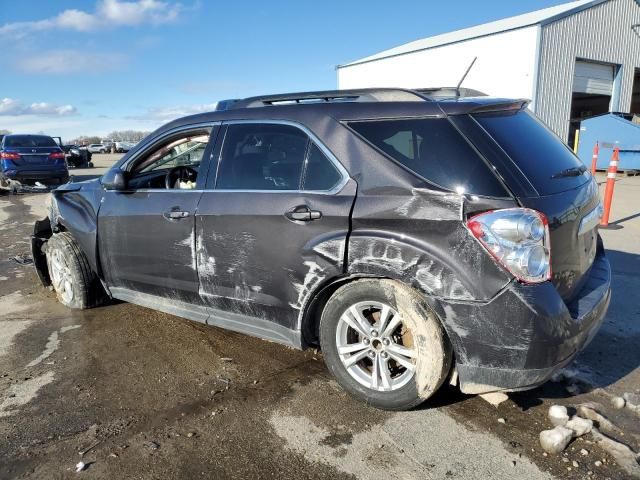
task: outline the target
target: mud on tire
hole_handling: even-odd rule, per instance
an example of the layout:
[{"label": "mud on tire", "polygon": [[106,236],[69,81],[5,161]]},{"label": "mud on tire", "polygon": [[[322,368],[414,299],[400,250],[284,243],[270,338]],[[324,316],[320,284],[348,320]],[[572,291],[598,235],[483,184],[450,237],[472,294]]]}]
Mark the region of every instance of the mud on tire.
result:
[{"label": "mud on tire", "polygon": [[[452,359],[452,347],[437,318],[418,293],[400,283],[389,280],[368,279],[355,281],[338,289],[325,305],[320,322],[320,342],[327,367],[341,386],[356,398],[378,408],[390,410],[408,410],[420,404],[434,394],[442,384],[450,371]],[[355,317],[360,311],[359,320]]]},{"label": "mud on tire", "polygon": [[48,240],[46,248],[47,264],[53,287],[59,301],[67,307],[75,309],[88,309],[102,304],[106,296],[103,288],[98,278],[91,268],[86,257],[73,238],[68,232],[56,233]]}]

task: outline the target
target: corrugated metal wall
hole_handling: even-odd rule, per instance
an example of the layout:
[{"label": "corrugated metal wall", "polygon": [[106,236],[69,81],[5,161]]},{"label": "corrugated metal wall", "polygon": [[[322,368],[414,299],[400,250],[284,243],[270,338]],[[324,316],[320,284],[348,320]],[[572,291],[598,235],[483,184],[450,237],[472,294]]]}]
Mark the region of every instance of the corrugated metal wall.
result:
[{"label": "corrugated metal wall", "polygon": [[556,132],[563,140],[568,138],[575,62],[577,58],[622,65],[621,88],[619,94],[619,110],[629,112],[631,100],[635,68],[640,68],[640,35],[633,30],[632,25],[640,25],[640,5],[634,0],[610,0],[610,1],[542,27],[538,87],[535,106],[536,114]]}]

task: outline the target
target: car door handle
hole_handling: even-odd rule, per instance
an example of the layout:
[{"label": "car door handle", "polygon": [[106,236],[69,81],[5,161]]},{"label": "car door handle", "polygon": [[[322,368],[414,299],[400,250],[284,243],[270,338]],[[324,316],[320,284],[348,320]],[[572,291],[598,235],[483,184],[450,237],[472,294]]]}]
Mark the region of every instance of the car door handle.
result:
[{"label": "car door handle", "polygon": [[290,219],[296,221],[310,221],[319,219],[322,217],[322,213],[320,211],[312,210],[305,206],[299,206],[285,213],[285,216]]},{"label": "car door handle", "polygon": [[172,210],[167,212],[166,212],[162,215],[166,218],[171,220],[185,218],[190,216],[190,213],[187,211]]}]

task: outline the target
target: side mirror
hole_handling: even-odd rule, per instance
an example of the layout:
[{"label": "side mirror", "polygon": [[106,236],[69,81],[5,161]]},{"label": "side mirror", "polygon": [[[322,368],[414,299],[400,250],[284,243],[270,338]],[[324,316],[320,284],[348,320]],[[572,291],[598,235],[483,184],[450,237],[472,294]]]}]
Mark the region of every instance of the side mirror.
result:
[{"label": "side mirror", "polygon": [[126,190],[127,187],[126,172],[122,170],[118,169],[114,169],[107,172],[103,177],[101,182],[103,186],[106,190],[110,190],[121,191]]}]

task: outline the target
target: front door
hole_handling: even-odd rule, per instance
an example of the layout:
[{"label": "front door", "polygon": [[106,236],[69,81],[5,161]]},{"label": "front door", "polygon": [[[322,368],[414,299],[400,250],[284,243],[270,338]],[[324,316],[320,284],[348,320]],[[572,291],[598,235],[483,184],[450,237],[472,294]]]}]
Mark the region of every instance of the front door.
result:
[{"label": "front door", "polygon": [[287,329],[296,329],[300,311],[309,294],[323,279],[342,274],[344,246],[349,229],[349,213],[355,197],[355,185],[335,158],[303,129],[295,125],[276,123],[236,122],[228,125],[219,157],[217,179],[211,178],[200,201],[196,218],[196,240],[202,297],[211,308],[213,317],[220,311],[236,313],[243,317],[254,317],[253,325],[260,325],[259,319],[273,321]]},{"label": "front door", "polygon": [[215,138],[216,128],[211,126],[198,126],[163,135],[124,166],[128,182],[126,191],[106,191],[99,213],[99,251],[107,282],[110,287],[173,299],[182,302],[200,304],[195,248],[195,214],[205,180],[210,139]]}]

